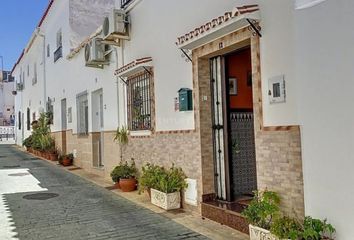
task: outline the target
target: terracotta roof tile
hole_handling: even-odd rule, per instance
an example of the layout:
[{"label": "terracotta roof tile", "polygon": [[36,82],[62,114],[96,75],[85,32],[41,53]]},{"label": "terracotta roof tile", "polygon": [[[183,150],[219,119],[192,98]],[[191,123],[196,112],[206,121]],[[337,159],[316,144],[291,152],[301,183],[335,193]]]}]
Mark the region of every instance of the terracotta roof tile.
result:
[{"label": "terracotta roof tile", "polygon": [[139,65],[141,65],[145,63],[153,61],[151,57],[146,57],[144,58],[137,59],[133,61],[128,64],[127,64],[120,68],[115,71],[115,75],[118,75],[124,72],[129,70],[130,69]]},{"label": "terracotta roof tile", "polygon": [[259,6],[257,5],[247,5],[239,7],[235,7],[232,12],[227,12],[222,16],[217,17],[197,28],[179,37],[178,38],[176,44],[179,45],[185,44],[187,42],[200,35],[205,34],[216,27],[221,25],[225,23],[231,19],[239,16],[243,14],[245,14],[255,12],[259,10]]}]

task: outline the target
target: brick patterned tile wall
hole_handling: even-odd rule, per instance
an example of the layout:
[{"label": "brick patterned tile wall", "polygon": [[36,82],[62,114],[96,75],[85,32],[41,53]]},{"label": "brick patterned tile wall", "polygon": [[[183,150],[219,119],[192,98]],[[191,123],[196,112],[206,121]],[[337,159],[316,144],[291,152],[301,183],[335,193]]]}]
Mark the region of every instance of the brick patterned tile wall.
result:
[{"label": "brick patterned tile wall", "polygon": [[[147,137],[131,137],[128,144],[123,152],[123,156],[124,160],[134,159],[139,170],[147,162],[169,167],[174,163],[177,167],[181,167],[189,178],[196,179],[197,182],[199,201],[201,201],[201,167],[200,163],[201,155],[199,136],[195,131],[175,132],[157,133]],[[119,145],[113,141],[115,132],[104,132],[104,163],[105,167],[101,169],[94,168],[92,162],[92,140],[94,137],[91,133],[86,137],[80,137],[76,134],[72,134],[72,131],[67,131],[67,146],[68,152],[72,152],[75,148],[77,152],[77,157],[74,164],[83,168],[90,172],[97,174],[109,179],[111,170],[120,163],[120,154]],[[198,211],[198,208],[184,204],[185,208],[194,211]],[[57,139],[60,139],[60,133],[53,134]]]},{"label": "brick patterned tile wall", "polygon": [[280,194],[282,201],[282,209],[291,215],[294,215],[300,218],[304,217],[303,179],[302,168],[301,154],[300,131],[257,131],[256,136],[257,173],[259,190],[267,188],[277,192]]}]

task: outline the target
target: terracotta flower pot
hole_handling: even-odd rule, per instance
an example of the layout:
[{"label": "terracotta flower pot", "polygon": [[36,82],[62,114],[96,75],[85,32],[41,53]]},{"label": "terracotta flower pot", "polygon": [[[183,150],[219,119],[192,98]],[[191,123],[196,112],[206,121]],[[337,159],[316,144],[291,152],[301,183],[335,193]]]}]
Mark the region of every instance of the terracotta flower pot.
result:
[{"label": "terracotta flower pot", "polygon": [[62,161],[62,165],[65,166],[71,166],[72,165],[72,161],[68,158],[64,158]]},{"label": "terracotta flower pot", "polygon": [[132,179],[120,179],[119,184],[121,188],[122,191],[125,192],[131,192],[135,190],[136,190],[137,180],[134,178],[130,178]]},{"label": "terracotta flower pot", "polygon": [[54,153],[49,153],[49,160],[53,161],[57,161],[58,159],[58,154]]},{"label": "terracotta flower pot", "polygon": [[116,189],[121,189],[119,181],[117,183],[116,181],[114,185]]}]

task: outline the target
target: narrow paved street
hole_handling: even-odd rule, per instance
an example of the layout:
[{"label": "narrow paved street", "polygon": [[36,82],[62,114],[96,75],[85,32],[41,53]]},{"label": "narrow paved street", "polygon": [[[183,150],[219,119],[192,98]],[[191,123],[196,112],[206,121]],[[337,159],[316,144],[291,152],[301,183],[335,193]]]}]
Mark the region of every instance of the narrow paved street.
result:
[{"label": "narrow paved street", "polygon": [[116,195],[105,189],[94,185],[58,167],[20,151],[10,145],[0,145],[0,239],[19,239],[23,240],[60,239],[70,240],[83,239],[181,239],[206,239],[206,238],[176,223],[165,217],[138,206]]}]

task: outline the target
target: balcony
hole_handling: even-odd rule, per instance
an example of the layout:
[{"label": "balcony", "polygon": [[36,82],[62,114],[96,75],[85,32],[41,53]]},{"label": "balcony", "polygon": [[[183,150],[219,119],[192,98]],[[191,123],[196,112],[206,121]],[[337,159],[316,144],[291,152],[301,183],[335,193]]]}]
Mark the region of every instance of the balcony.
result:
[{"label": "balcony", "polygon": [[121,0],[121,7],[122,9],[129,5],[132,1],[133,3],[133,0]]},{"label": "balcony", "polygon": [[58,47],[58,48],[54,53],[54,62],[56,62],[58,60],[63,57],[62,48],[62,46]]}]

